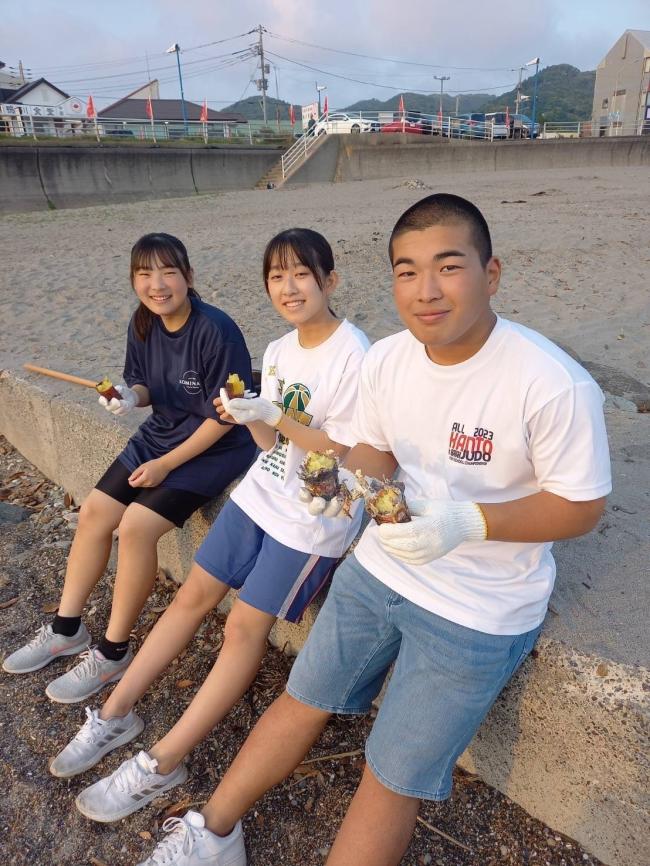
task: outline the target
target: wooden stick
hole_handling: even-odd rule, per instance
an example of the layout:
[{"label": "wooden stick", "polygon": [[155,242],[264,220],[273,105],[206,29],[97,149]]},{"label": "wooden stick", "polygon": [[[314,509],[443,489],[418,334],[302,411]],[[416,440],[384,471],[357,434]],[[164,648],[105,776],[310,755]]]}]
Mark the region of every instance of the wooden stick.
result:
[{"label": "wooden stick", "polygon": [[26,370],[75,384],[95,389],[97,384],[97,382],[69,374],[38,366],[27,363],[23,365]]},{"label": "wooden stick", "polygon": [[418,816],[417,821],[433,832],[455,845],[466,851],[471,852],[470,848],[447,834],[425,820]]},{"label": "wooden stick", "polygon": [[313,763],[331,760],[337,760],[351,757],[355,757],[363,754],[363,749],[357,749],[357,750],[334,754],[325,755],[301,761],[301,765],[305,765]]}]

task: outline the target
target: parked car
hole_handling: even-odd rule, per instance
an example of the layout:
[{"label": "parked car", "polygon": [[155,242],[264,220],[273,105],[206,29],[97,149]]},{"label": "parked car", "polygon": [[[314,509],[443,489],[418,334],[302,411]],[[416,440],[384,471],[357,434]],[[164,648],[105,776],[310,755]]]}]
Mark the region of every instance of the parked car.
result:
[{"label": "parked car", "polygon": [[330,112],[327,118],[321,119],[313,126],[313,135],[332,134],[343,134],[367,132],[373,132],[373,122],[360,117],[351,116],[342,112]]},{"label": "parked car", "polygon": [[485,114],[485,118],[487,138],[493,139],[506,139],[510,137],[510,129],[507,114],[504,112],[493,112]]},{"label": "parked car", "polygon": [[451,134],[453,138],[459,138],[484,139],[487,137],[486,130],[485,114],[477,112],[461,114],[451,119]]},{"label": "parked car", "polygon": [[418,123],[406,120],[395,120],[381,126],[381,133],[397,133],[418,134],[422,135],[425,131],[422,125]]}]

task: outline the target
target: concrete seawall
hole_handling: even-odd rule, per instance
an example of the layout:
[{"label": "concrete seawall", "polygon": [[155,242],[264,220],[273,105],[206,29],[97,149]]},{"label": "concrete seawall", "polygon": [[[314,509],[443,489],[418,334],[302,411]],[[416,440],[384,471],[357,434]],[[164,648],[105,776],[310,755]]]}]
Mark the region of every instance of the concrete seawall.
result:
[{"label": "concrete seawall", "polygon": [[[0,213],[86,206],[249,189],[280,159],[280,151],[257,148],[216,148],[42,147],[36,146],[0,146]],[[289,180],[288,185],[387,178],[418,174],[584,167],[650,165],[650,137],[492,142],[461,141],[409,135],[365,135],[331,136]]]},{"label": "concrete seawall", "polygon": [[[648,670],[631,661],[634,656],[613,650],[608,657],[584,650],[577,635],[562,625],[562,618],[551,615],[535,653],[500,697],[460,763],[512,798],[530,813],[577,841],[610,866],[645,866],[650,860],[650,845],[646,830],[649,819],[642,755],[647,755],[647,694],[650,689]],[[136,427],[136,421],[109,418],[94,402],[84,407],[74,401],[71,385],[29,378],[6,370],[0,376],[0,430],[33,464],[81,501]],[[195,514],[182,531],[171,532],[160,545],[160,562],[179,581],[187,572],[194,553],[224,498]],[[297,651],[304,641],[319,607],[313,604],[300,626],[279,624],[272,634],[273,643]],[[558,573],[566,578],[575,568],[573,557],[593,557],[593,542],[576,551],[575,544],[557,547]],[[622,562],[616,548],[605,565],[612,581],[620,581],[627,565],[637,572],[640,567],[638,558]],[[633,441],[644,436],[643,416],[635,416]],[[646,463],[636,462],[640,488],[645,491]],[[617,634],[619,645],[628,638]],[[625,455],[614,455],[616,465]]]},{"label": "concrete seawall", "polygon": [[258,148],[196,149],[192,148],[62,147],[35,147],[0,147],[0,213],[40,210],[48,208],[64,208],[188,196],[232,190],[252,189],[257,181],[279,158],[280,151]]},{"label": "concrete seawall", "polygon": [[462,172],[554,169],[558,168],[628,166],[650,165],[650,137],[575,139],[500,142],[460,141],[403,134],[369,134],[359,135],[335,136],[289,179],[288,186],[313,182],[370,180],[411,175]]}]

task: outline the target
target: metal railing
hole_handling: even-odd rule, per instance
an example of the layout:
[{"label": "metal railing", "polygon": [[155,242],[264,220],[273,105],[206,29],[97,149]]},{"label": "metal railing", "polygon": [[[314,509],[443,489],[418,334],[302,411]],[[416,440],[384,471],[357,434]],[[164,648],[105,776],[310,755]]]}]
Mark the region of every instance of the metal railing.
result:
[{"label": "metal railing", "polygon": [[0,134],[15,138],[50,139],[110,141],[163,143],[188,141],[210,143],[286,146],[293,137],[293,126],[288,122],[265,124],[261,121],[238,123],[223,121],[187,121],[189,122],[118,118],[104,119],[100,117],[96,119],[58,117],[54,118],[36,117],[28,115],[3,115],[0,111]]}]

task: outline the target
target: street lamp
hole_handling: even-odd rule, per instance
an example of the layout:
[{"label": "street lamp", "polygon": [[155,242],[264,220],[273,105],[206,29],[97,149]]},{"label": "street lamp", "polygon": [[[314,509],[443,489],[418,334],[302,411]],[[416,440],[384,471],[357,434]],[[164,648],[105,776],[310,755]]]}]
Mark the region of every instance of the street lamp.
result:
[{"label": "street lamp", "polygon": [[320,85],[316,81],[316,88],[318,96],[318,116],[320,120],[321,114],[321,92],[327,90],[327,85]]},{"label": "street lamp", "polygon": [[538,74],[540,61],[540,57],[536,57],[524,65],[529,66],[535,65],[535,75],[533,97],[531,123],[531,139],[536,138],[536,116],[537,100],[538,78]]},{"label": "street lamp", "polygon": [[433,78],[440,81],[440,93],[439,110],[440,118],[442,118],[443,106],[443,93],[444,81],[450,80],[450,76],[435,76],[434,74]]},{"label": "street lamp", "polygon": [[185,135],[188,136],[188,123],[183,89],[183,85],[180,61],[180,47],[178,43],[175,43],[167,49],[165,53],[175,53],[177,60],[179,80],[180,85],[181,103],[184,127]]}]

